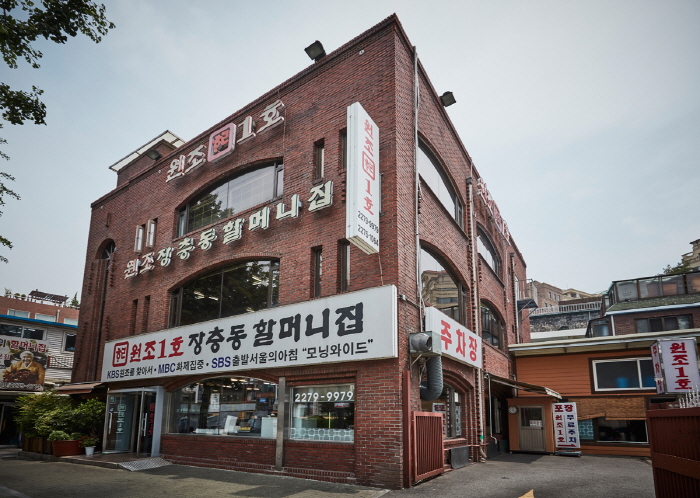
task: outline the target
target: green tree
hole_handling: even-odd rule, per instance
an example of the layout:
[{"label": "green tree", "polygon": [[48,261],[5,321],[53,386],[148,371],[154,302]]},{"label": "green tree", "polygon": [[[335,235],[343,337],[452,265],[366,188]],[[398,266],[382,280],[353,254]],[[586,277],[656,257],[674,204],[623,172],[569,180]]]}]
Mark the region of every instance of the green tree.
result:
[{"label": "green tree", "polygon": [[70,306],[74,308],[78,308],[79,306],[79,301],[77,298],[77,291],[71,301]]},{"label": "green tree", "polygon": [[[110,30],[116,26],[105,18],[105,7],[88,0],[41,0],[38,7],[32,0],[0,0],[0,52],[8,67],[14,69],[18,67],[17,60],[22,58],[34,68],[40,68],[38,61],[44,55],[31,44],[41,37],[55,43],[62,44],[81,33],[96,43]],[[22,125],[26,121],[31,121],[36,124],[45,124],[46,106],[39,98],[44,91],[32,85],[31,91],[11,89],[9,85],[0,82],[0,108],[2,120],[14,125]],[[6,204],[2,197],[6,195],[20,201],[20,196],[5,186],[3,180],[14,181],[13,177],[6,173],[0,172],[0,206]],[[0,235],[0,244],[11,249],[12,243]],[[0,158],[9,159],[7,155],[0,151]],[[7,262],[6,258],[0,255],[0,261]],[[0,144],[7,143],[1,137]]]},{"label": "green tree", "polygon": [[682,261],[674,266],[668,265],[663,269],[663,275],[671,275],[682,274],[688,272],[691,268],[687,262]]}]

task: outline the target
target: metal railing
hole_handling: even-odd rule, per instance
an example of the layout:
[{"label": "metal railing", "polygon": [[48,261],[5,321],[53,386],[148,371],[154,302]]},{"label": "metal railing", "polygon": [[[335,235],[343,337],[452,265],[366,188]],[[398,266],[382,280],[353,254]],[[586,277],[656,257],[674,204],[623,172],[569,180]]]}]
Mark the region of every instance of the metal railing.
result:
[{"label": "metal railing", "polygon": [[73,367],[74,358],[71,354],[71,356],[50,356],[47,366],[51,368],[66,369],[72,369]]},{"label": "metal railing", "polygon": [[539,308],[533,311],[529,316],[539,315],[543,315],[561,313],[570,312],[585,311],[600,310],[601,306],[601,301],[595,301],[591,302],[567,305],[562,305]]}]

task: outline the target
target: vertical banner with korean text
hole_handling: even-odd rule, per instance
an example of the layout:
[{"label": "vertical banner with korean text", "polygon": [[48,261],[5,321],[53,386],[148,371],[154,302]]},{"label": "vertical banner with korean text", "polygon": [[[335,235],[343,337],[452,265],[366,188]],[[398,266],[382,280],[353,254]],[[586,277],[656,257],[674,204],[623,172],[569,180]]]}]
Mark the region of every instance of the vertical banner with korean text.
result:
[{"label": "vertical banner with korean text", "polygon": [[560,448],[580,448],[580,441],[577,417],[576,403],[553,403],[553,418],[555,438],[555,447]]},{"label": "vertical banner with korean text", "polygon": [[0,383],[0,390],[17,390],[44,391],[45,370],[47,365],[48,351],[48,342],[39,340],[27,339],[17,337],[0,335]]},{"label": "vertical banner with korean text", "polygon": [[109,341],[105,344],[101,381],[129,380],[269,368],[397,357],[397,299],[395,286],[387,285],[258,311]]},{"label": "vertical banner with korean text", "polygon": [[377,126],[358,101],[347,108],[347,191],[346,214],[346,238],[367,254],[379,253],[379,216],[381,191],[379,163],[379,131]]},{"label": "vertical banner with korean text", "polygon": [[457,322],[436,308],[431,306],[426,308],[425,312],[426,330],[438,334],[442,342],[442,355],[450,357],[458,361],[472,366],[478,368],[482,368],[482,347],[481,338],[467,328],[463,325]]},{"label": "vertical banner with korean text", "polygon": [[[675,393],[690,392],[700,387],[700,372],[697,359],[697,347],[695,338],[684,338],[682,339],[668,339],[660,340],[651,345],[652,359],[654,366],[654,374],[658,392],[662,388],[664,393]],[[659,356],[662,375],[657,374],[657,360],[655,354]]]}]

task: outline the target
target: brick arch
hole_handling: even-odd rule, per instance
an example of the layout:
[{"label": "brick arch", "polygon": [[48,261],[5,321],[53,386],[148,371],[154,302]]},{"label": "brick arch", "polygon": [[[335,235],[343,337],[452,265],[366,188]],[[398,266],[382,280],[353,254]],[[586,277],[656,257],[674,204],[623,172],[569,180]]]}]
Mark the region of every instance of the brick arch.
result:
[{"label": "brick arch", "polygon": [[457,265],[453,262],[449,256],[432,243],[421,238],[420,243],[421,249],[425,249],[434,256],[437,256],[437,261],[444,266],[447,271],[449,272],[451,277],[462,284],[466,293],[470,291],[469,279],[464,277],[461,272],[457,269]]}]

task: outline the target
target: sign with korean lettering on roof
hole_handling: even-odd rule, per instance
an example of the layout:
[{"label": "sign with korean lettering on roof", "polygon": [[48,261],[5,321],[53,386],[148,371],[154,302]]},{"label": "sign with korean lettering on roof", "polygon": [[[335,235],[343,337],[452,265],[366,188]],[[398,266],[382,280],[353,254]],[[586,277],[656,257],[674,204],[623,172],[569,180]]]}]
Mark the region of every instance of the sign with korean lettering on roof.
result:
[{"label": "sign with korean lettering on roof", "polygon": [[379,167],[379,129],[358,101],[347,108],[347,192],[346,215],[346,238],[367,254],[379,253],[379,221],[381,189],[381,181]]},{"label": "sign with korean lettering on roof", "polygon": [[652,344],[652,359],[654,366],[654,373],[657,393],[673,393],[692,392],[700,387],[700,371],[698,367],[696,339],[692,338],[685,338],[681,339],[664,339]]},{"label": "sign with korean lettering on roof", "polygon": [[131,380],[184,375],[328,363],[397,357],[397,307],[396,287],[390,285],[229,317],[110,341],[105,344],[101,381]]}]

